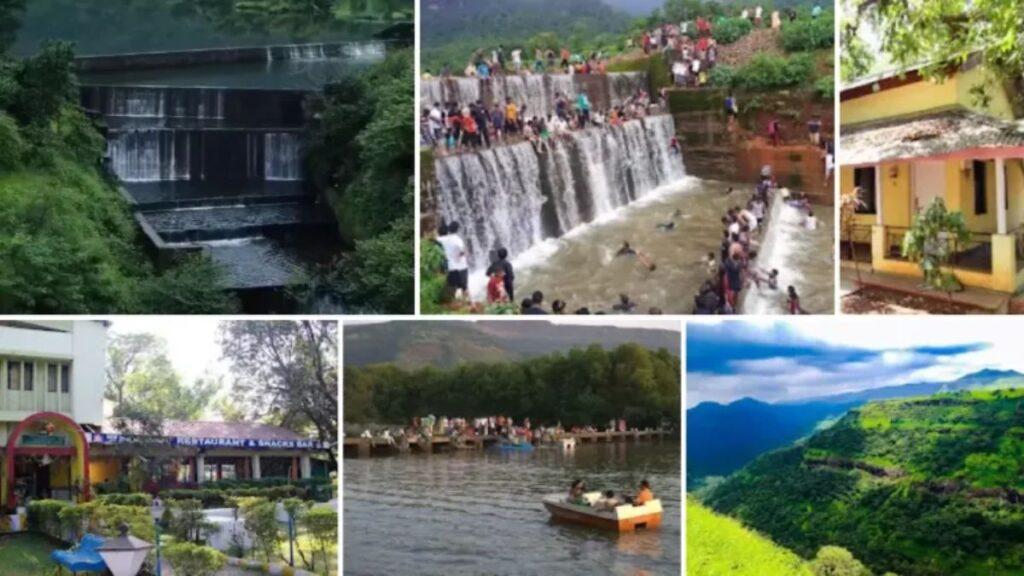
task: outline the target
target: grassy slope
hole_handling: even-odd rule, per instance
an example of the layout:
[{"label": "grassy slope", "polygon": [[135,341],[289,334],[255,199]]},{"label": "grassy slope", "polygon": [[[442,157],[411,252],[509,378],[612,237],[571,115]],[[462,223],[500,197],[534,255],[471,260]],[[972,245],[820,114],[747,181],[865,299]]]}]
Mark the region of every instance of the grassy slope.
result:
[{"label": "grassy slope", "polygon": [[[983,391],[874,403],[852,411],[834,427],[814,435],[806,444],[766,455],[710,492],[706,501],[714,510],[732,515],[806,557],[825,544],[844,546],[877,572],[890,570],[906,576],[953,574],[996,576],[1024,574],[1024,507],[999,497],[1000,490],[1021,490],[1024,481],[1024,391]],[[822,460],[885,468],[886,475],[835,465],[811,465]]]},{"label": "grassy slope", "polygon": [[691,500],[687,501],[687,574],[694,576],[810,576],[812,573],[806,563],[797,555],[776,545],[768,539],[745,528],[737,520],[716,514]]}]

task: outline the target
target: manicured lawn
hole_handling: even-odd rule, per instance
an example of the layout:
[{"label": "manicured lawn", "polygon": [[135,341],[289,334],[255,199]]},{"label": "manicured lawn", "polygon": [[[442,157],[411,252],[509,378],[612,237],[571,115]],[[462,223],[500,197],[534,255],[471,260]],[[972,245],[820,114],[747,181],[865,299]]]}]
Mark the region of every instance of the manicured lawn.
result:
[{"label": "manicured lawn", "polygon": [[[50,560],[50,554],[54,549],[53,545],[45,538],[35,535],[24,534],[0,537],[0,576],[18,576],[51,574],[55,573],[56,565]],[[79,573],[83,576],[87,573]]]}]

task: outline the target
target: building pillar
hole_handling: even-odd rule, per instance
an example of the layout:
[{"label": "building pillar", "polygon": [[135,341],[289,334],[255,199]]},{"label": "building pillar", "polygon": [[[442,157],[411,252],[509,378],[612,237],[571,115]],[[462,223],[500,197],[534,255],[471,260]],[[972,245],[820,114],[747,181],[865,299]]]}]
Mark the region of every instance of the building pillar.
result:
[{"label": "building pillar", "polygon": [[200,484],[204,483],[205,479],[205,455],[199,454],[195,457],[196,477],[196,483]]},{"label": "building pillar", "polygon": [[876,270],[883,266],[883,261],[886,259],[888,246],[887,245],[886,231],[884,225],[874,225],[872,228],[871,245],[872,261],[872,267]]},{"label": "building pillar", "polygon": [[251,478],[254,480],[259,480],[262,478],[261,473],[261,464],[260,455],[256,454],[251,457]]},{"label": "building pillar", "polygon": [[993,234],[991,238],[992,258],[992,289],[1011,294],[1017,290],[1016,236],[1011,234]]},{"label": "building pillar", "polygon": [[299,459],[296,457],[292,457],[292,464],[289,471],[291,480],[298,480],[298,473]]},{"label": "building pillar", "polygon": [[880,226],[884,225],[883,218],[883,196],[882,189],[883,179],[882,175],[883,167],[881,163],[875,165],[875,199],[876,217],[875,225]]},{"label": "building pillar", "polygon": [[300,479],[308,479],[312,477],[311,460],[310,456],[307,454],[303,454],[300,458]]},{"label": "building pillar", "polygon": [[997,233],[1004,236],[1007,232],[1007,211],[1006,209],[1007,201],[1005,162],[1005,158],[995,158],[995,164],[996,186],[997,222]]}]

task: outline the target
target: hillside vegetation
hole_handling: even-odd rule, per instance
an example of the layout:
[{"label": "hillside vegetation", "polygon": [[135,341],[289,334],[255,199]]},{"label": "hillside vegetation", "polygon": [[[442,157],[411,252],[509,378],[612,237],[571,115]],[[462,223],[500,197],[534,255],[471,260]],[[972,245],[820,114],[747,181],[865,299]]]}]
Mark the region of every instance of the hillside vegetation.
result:
[{"label": "hillside vegetation", "polygon": [[447,370],[430,367],[410,371],[388,364],[357,368],[346,366],[344,376],[344,414],[346,423],[405,423],[415,416],[427,415],[465,417],[499,414],[513,417],[517,422],[529,416],[533,423],[553,425],[559,421],[567,428],[577,425],[605,425],[611,418],[625,418],[631,427],[655,427],[667,419],[678,423],[680,416],[680,358],[667,350],[651,351],[637,344],[625,344],[608,351],[595,344],[588,347],[517,362],[466,363]]},{"label": "hillside vegetation", "polygon": [[804,444],[765,455],[709,492],[705,503],[718,512],[732,515],[806,558],[825,545],[843,546],[876,572],[890,571],[906,576],[974,575],[1001,576],[1024,574],[1024,390],[995,389],[939,394],[931,397],[873,403],[851,411],[834,426],[812,436]]},{"label": "hillside vegetation", "polygon": [[813,576],[812,572],[804,560],[792,552],[776,545],[768,539],[745,528],[736,520],[716,514],[692,500],[687,500],[687,574],[698,576]]}]

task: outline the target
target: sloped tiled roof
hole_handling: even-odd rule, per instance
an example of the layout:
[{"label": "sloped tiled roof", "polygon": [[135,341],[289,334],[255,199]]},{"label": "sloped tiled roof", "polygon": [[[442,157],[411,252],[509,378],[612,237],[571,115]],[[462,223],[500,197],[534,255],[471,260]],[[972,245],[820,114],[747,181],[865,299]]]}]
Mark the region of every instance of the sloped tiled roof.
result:
[{"label": "sloped tiled roof", "polygon": [[893,160],[942,156],[965,150],[1011,148],[1024,148],[1024,126],[1017,122],[1010,122],[962,109],[951,109],[910,118],[892,119],[843,128],[840,141],[842,163],[848,165],[864,165]]},{"label": "sloped tiled roof", "polygon": [[170,437],[266,440],[305,440],[306,438],[288,429],[265,424],[248,422],[231,423],[227,422],[208,422],[196,421],[180,422],[170,421],[164,423],[164,435]]}]

